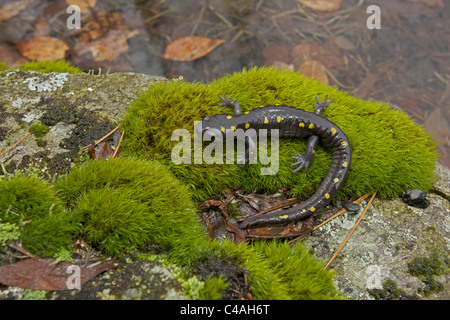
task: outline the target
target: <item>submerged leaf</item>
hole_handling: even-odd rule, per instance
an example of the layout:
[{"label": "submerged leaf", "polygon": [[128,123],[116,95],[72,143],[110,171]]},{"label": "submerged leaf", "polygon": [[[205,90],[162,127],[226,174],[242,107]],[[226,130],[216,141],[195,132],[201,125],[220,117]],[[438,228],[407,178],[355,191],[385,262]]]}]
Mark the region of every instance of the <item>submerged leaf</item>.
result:
[{"label": "submerged leaf", "polygon": [[65,42],[57,38],[53,37],[45,36],[40,36],[42,37],[37,37],[18,44],[17,46],[20,53],[27,58],[33,60],[37,61],[56,60],[64,59],[67,51],[69,47]]},{"label": "submerged leaf", "polygon": [[342,0],[299,0],[297,1],[312,9],[319,11],[331,11],[336,10],[340,8],[342,4]]},{"label": "submerged leaf", "polygon": [[191,61],[195,60],[204,56],[213,50],[218,46],[226,41],[222,39],[213,39],[205,37],[191,36],[187,37],[181,38],[176,40],[166,47],[166,50],[162,57],[166,59],[178,61]]}]

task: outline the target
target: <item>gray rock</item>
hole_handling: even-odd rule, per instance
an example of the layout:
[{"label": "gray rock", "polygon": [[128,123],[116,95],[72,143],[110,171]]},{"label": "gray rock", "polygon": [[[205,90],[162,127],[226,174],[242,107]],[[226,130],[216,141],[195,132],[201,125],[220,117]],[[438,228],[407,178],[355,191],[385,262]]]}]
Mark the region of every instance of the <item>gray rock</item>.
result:
[{"label": "gray rock", "polygon": [[[400,198],[389,200],[383,200],[375,199],[365,216],[337,257],[330,266],[336,273],[337,285],[349,299],[374,299],[373,289],[384,291],[386,283],[395,283],[402,296],[411,299],[450,299],[449,277],[446,265],[449,261],[450,237],[450,205],[448,200],[450,179],[450,170],[442,165],[437,164],[435,184],[427,196],[430,201],[430,206],[425,209],[414,208],[402,202]],[[331,258],[342,243],[361,214],[367,203],[367,199],[362,204],[359,214],[345,214],[336,218],[315,231],[304,240],[313,248],[317,256],[327,261]],[[419,277],[412,275],[409,266],[418,258],[428,259],[438,257],[442,266],[441,275],[430,275],[433,280],[442,285],[442,290],[427,292],[427,277]]]}]

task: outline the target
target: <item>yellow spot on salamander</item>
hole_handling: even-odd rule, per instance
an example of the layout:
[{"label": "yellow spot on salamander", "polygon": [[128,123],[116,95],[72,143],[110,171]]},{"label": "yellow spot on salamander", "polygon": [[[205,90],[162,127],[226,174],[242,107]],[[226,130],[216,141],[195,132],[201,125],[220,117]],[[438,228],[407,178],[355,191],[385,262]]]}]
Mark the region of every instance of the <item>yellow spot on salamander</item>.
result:
[{"label": "yellow spot on salamander", "polygon": [[236,128],[235,126],[231,126],[231,128],[233,131],[237,129]]},{"label": "yellow spot on salamander", "polygon": [[336,128],[332,127],[331,130],[331,134],[335,134],[337,132]]},{"label": "yellow spot on salamander", "polygon": [[348,163],[346,162],[345,161],[342,165],[342,167],[347,167]]},{"label": "yellow spot on salamander", "polygon": [[313,208],[312,206],[310,209],[311,212],[314,212],[315,210],[314,206]]},{"label": "yellow spot on salamander", "polygon": [[299,122],[299,127],[304,127],[305,125],[302,121],[300,124]]},{"label": "yellow spot on salamander", "polygon": [[331,198],[330,197],[330,196],[327,192],[325,195],[326,200],[327,199]]},{"label": "yellow spot on salamander", "polygon": [[251,126],[250,125],[248,122],[245,126],[246,130],[247,129]]},{"label": "yellow spot on salamander", "polygon": [[279,216],[279,218],[283,219],[287,219],[288,217],[288,215],[281,215],[283,216]]},{"label": "yellow spot on salamander", "polygon": [[262,108],[260,107],[264,107],[264,105],[260,105],[259,107]]},{"label": "yellow spot on salamander", "polygon": [[308,128],[311,129],[315,128],[314,127],[314,125],[313,124],[309,124]]},{"label": "yellow spot on salamander", "polygon": [[267,124],[268,122],[267,116],[264,120],[264,124]]},{"label": "yellow spot on salamander", "polygon": [[279,123],[285,119],[282,117],[277,117],[277,122]]},{"label": "yellow spot on salamander", "polygon": [[231,119],[232,117],[233,116],[229,115],[228,114],[227,119]]},{"label": "yellow spot on salamander", "polygon": [[342,140],[341,145],[345,147],[346,145],[347,147],[348,143],[344,141],[343,142]]},{"label": "yellow spot on salamander", "polygon": [[248,114],[249,112],[250,111],[246,111],[245,113],[244,111],[244,114]]},{"label": "yellow spot on salamander", "polygon": [[303,209],[302,211],[303,213],[306,212],[306,209]]},{"label": "yellow spot on salamander", "polygon": [[223,132],[225,132],[225,128],[223,127],[222,126],[220,130]]},{"label": "yellow spot on salamander", "polygon": [[336,183],[340,182],[339,181],[339,178],[335,178],[334,181]]}]

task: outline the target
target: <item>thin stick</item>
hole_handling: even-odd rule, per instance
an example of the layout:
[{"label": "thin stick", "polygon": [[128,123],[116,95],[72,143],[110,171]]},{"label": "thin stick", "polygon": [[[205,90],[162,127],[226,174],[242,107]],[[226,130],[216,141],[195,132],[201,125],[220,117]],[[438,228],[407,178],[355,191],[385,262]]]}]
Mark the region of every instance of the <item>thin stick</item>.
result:
[{"label": "thin stick", "polygon": [[[347,211],[345,208],[343,208],[323,222],[316,226],[311,230],[311,232],[316,230],[325,224],[344,213]],[[357,204],[358,204],[361,202],[371,194],[369,193],[359,198],[352,203]],[[296,238],[291,240],[288,242],[289,244],[298,240],[309,234],[310,233],[306,233]]]},{"label": "thin stick", "polygon": [[29,133],[24,137],[14,144],[8,148],[0,154],[0,157],[4,155],[6,152],[10,150],[16,146],[24,140],[33,133],[31,132]]},{"label": "thin stick", "polygon": [[120,146],[122,140],[124,135],[124,130],[121,135],[120,139],[118,143],[115,151],[112,158],[115,158]]},{"label": "thin stick", "polygon": [[96,145],[105,139],[117,130],[120,126],[118,126],[116,127],[106,135],[100,139],[96,141],[92,144],[90,144],[82,148],[83,151],[88,150],[86,149],[90,149],[88,148],[94,144],[95,145]]},{"label": "thin stick", "polygon": [[23,254],[24,254],[30,258],[34,259],[39,257],[29,252],[23,248],[19,245],[13,244],[14,243],[9,243],[8,246],[13,249],[22,253]]},{"label": "thin stick", "polygon": [[344,246],[356,228],[357,227],[364,216],[366,212],[370,206],[376,195],[377,191],[375,191],[372,196],[363,212],[360,217],[355,224],[353,228],[352,228],[347,236],[344,241],[324,268],[325,269],[327,269],[337,256]]}]

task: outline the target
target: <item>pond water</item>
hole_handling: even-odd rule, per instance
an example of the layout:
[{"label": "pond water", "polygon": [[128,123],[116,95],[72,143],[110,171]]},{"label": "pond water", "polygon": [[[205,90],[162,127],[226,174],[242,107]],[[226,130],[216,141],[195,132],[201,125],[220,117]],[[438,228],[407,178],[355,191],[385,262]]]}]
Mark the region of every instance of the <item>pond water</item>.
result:
[{"label": "pond water", "polygon": [[[96,0],[61,0],[53,1],[31,0],[0,0],[0,60],[13,67],[33,59],[49,58],[58,59],[63,58],[86,71],[117,72],[123,71],[165,76],[170,78],[182,76],[187,81],[208,82],[224,75],[250,67],[268,65],[303,73],[362,98],[386,101],[406,111],[439,141],[440,162],[450,167],[450,49],[450,0],[382,0],[371,2],[376,8],[361,0],[221,0],[156,0],[152,1]],[[78,22],[68,8],[73,3],[81,9]]]}]

